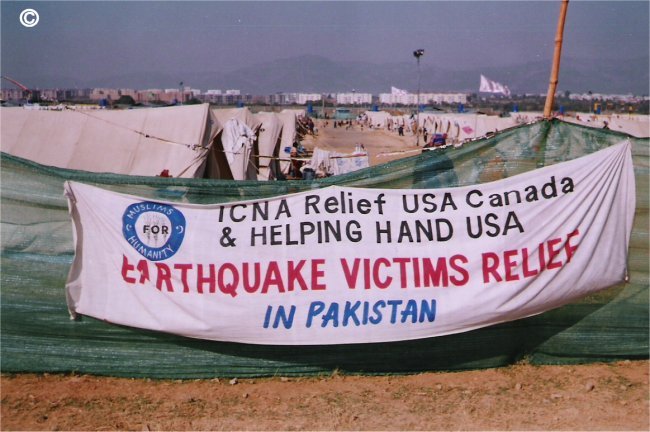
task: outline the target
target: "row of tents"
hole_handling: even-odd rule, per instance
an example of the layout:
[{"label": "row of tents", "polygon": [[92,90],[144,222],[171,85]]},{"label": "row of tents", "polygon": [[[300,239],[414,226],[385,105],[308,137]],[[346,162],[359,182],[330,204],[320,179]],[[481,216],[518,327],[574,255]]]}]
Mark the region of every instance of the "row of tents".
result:
[{"label": "row of tents", "polygon": [[[541,120],[544,115],[540,112],[523,112],[511,113],[506,116],[498,116],[479,113],[438,113],[424,112],[417,115],[395,115],[385,111],[366,111],[363,115],[368,125],[378,129],[395,130],[401,125],[407,133],[413,131],[418,121],[421,129],[426,128],[430,136],[437,133],[447,135],[447,142],[456,145],[490,135],[517,126]],[[591,127],[608,129],[628,134],[638,138],[646,138],[650,136],[650,116],[644,115],[611,114],[602,115],[588,114],[564,115],[560,118],[568,122]]]},{"label": "row of tents", "polygon": [[[68,107],[57,111],[0,108],[2,152],[44,165],[100,173],[125,175],[238,180],[271,180],[281,178],[288,170],[292,148],[306,131],[303,126],[304,110],[252,113],[248,108],[214,109],[207,104],[127,110],[91,110]],[[514,127],[539,120],[542,113],[532,112],[513,113],[504,117],[473,113],[422,113],[418,115],[396,115],[383,111],[366,111],[363,116],[368,126],[396,131],[400,125],[411,134],[418,119],[421,128],[426,128],[430,137],[437,133],[446,135],[447,143],[455,146]],[[641,138],[650,136],[649,116],[583,114],[563,117],[565,121],[600,128],[606,128]]]},{"label": "row of tents", "polygon": [[278,113],[268,112],[253,113],[247,108],[211,109],[209,104],[127,110],[87,110],[68,108],[61,111],[29,110],[18,108],[4,108],[0,110],[2,125],[2,151],[6,153],[48,166],[102,173],[143,176],[165,176],[183,178],[201,178],[247,180],[266,180],[277,178],[278,172],[287,167],[291,148],[299,137],[299,110],[284,110]]}]

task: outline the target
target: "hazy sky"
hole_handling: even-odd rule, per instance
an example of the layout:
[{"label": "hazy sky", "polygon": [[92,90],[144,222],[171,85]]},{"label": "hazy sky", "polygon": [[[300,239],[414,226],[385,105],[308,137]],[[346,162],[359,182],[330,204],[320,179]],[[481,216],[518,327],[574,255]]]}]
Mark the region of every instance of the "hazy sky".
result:
[{"label": "hazy sky", "polygon": [[[377,63],[412,61],[412,50],[422,47],[426,52],[421,64],[436,64],[448,69],[457,69],[512,64],[552,57],[560,0],[546,1],[340,1],[239,1],[235,2],[217,1],[191,2],[184,1],[108,2],[100,1],[64,2],[4,1],[0,2],[1,22],[1,73],[23,81],[36,80],[43,76],[91,78],[154,70],[171,73],[187,71],[228,71],[260,62],[306,54],[320,55],[335,60],[355,60]],[[649,1],[598,1],[570,0],[566,24],[563,57],[594,59],[611,58],[622,59],[649,56]],[[22,27],[18,16],[27,7],[39,13],[39,23],[31,28]]]}]

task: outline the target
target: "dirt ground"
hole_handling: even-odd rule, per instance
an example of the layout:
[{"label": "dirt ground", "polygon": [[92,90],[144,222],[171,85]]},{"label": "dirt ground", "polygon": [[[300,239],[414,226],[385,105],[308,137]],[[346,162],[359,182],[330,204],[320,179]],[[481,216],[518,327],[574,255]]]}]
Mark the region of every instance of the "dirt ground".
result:
[{"label": "dirt ground", "polygon": [[410,133],[405,133],[405,136],[398,136],[397,132],[392,132],[381,129],[371,129],[355,124],[351,127],[342,127],[334,128],[332,120],[328,120],[325,126],[325,120],[316,120],[315,124],[318,131],[316,136],[306,135],[301,143],[308,149],[312,150],[317,147],[324,150],[337,152],[345,154],[353,153],[357,144],[362,144],[368,153],[370,166],[372,166],[388,162],[397,159],[420,154],[424,139],[420,136],[419,146],[416,145],[416,137]]},{"label": "dirt ground", "polygon": [[[108,378],[104,377],[24,374],[1,376],[1,430],[644,430],[650,430],[648,361],[623,361],[618,363],[575,366],[534,366],[523,364],[490,370],[396,376],[367,377],[334,375],[308,378],[225,379],[176,381]],[[419,153],[414,137],[357,127],[332,129],[331,120],[328,128],[318,123],[319,131],[317,138],[307,137],[303,143],[309,150],[315,147],[346,153],[353,152],[356,144],[364,144],[372,165]]]},{"label": "dirt ground", "polygon": [[516,365],[504,368],[450,373],[429,373],[407,376],[362,377],[333,375],[314,378],[223,379],[180,381],[125,379],[85,376],[39,375],[2,375],[1,430],[634,430],[645,431],[650,429],[648,361],[624,361],[618,363],[575,366],[546,366]]}]

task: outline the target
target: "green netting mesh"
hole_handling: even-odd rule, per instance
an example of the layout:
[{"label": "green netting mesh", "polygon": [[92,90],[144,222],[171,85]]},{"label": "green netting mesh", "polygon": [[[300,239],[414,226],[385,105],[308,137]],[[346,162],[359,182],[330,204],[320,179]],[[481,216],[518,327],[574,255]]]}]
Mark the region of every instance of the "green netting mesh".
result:
[{"label": "green netting mesh", "polygon": [[637,193],[637,204],[629,260],[630,280],[575,303],[534,317],[457,335],[393,343],[328,346],[261,346],[196,340],[112,325],[86,317],[80,322],[69,321],[63,288],[73,256],[72,230],[62,186],[64,180],[71,179],[146,198],[197,203],[211,203],[278,195],[334,184],[375,188],[428,188],[467,185],[495,180],[595,152],[629,137],[621,134],[554,121],[522,126],[458,148],[431,152],[337,177],[314,181],[244,182],[119,176],[57,169],[2,155],[1,198],[2,273],[1,278],[1,366],[3,372],[75,372],[117,376],[185,378],[227,376],[299,375],[328,373],[336,369],[348,373],[394,373],[493,367],[506,365],[525,357],[534,363],[571,363],[648,357],[649,215],[649,139],[632,139]]}]

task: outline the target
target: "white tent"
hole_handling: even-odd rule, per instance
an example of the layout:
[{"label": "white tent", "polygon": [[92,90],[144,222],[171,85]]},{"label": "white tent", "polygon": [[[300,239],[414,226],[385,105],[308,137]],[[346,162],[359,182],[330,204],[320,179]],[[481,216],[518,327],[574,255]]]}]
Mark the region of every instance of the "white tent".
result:
[{"label": "white tent", "polygon": [[257,170],[255,157],[257,136],[256,135],[261,124],[260,120],[247,108],[211,109],[212,113],[223,127],[222,132],[217,137],[213,147],[213,151],[208,159],[206,170],[209,177],[213,178],[243,180],[257,179]]},{"label": "white tent", "polygon": [[391,117],[391,114],[385,111],[365,111],[365,114],[368,120],[368,124],[375,128],[385,128],[388,126],[388,122]]},{"label": "white tent", "polygon": [[[430,138],[435,133],[443,133],[448,135],[448,143],[458,144],[467,140],[482,137],[490,133],[494,133],[518,125],[517,119],[513,117],[502,117],[471,113],[438,113],[424,112],[419,115],[420,128],[426,127]],[[417,116],[408,115],[392,116],[385,112],[378,112],[366,111],[369,121],[375,126],[388,127],[389,122],[392,126],[391,130],[396,131],[399,125],[404,125],[404,133],[413,134],[412,129],[415,125]]]},{"label": "white tent", "polygon": [[42,164],[62,168],[130,175],[155,176],[166,170],[172,177],[204,177],[205,158],[211,150],[213,140],[221,128],[221,123],[211,114],[208,104],[175,107],[135,109],[131,110],[82,110],[68,109],[61,111],[26,110],[21,108],[0,108],[1,132],[1,148],[3,152]]},{"label": "white tent", "polygon": [[258,180],[270,180],[276,178],[275,169],[281,143],[281,136],[283,128],[283,123],[277,114],[270,112],[261,112],[256,114],[257,119],[262,123],[258,131],[257,153]]},{"label": "white tent", "polygon": [[611,130],[628,134],[638,138],[645,138],[650,137],[650,116],[646,115],[612,114],[575,113],[575,115],[567,116],[561,116],[562,119],[568,122],[596,128],[602,128],[606,127]]},{"label": "white tent", "polygon": [[257,130],[261,123],[257,117],[246,107],[240,108],[214,108],[211,110],[214,115],[221,124],[225,124],[228,120],[235,119],[247,125],[251,130]]},{"label": "white tent", "polygon": [[623,114],[621,115],[614,115],[610,116],[608,126],[610,130],[612,130],[626,133],[638,138],[646,138],[650,137],[650,116],[646,115],[627,115]]},{"label": "white tent", "polygon": [[297,138],[297,110],[284,109],[277,115],[283,124],[279,151],[278,153],[280,160],[281,172],[287,172],[289,165],[290,152],[293,145]]},{"label": "white tent", "polygon": [[[237,118],[233,118],[225,122],[221,137],[221,143],[223,147],[223,151],[228,162],[233,180],[243,180],[250,179],[248,173],[249,169],[253,163],[252,157],[254,144],[256,140],[255,131],[242,121]],[[254,165],[251,171],[256,171]]]}]

